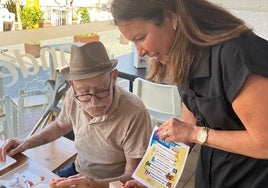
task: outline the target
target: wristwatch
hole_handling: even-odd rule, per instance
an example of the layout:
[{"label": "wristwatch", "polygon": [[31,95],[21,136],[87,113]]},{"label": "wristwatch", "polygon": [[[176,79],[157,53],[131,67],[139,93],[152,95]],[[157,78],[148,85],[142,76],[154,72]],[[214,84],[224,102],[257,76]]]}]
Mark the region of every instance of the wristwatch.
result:
[{"label": "wristwatch", "polygon": [[209,127],[203,127],[198,133],[197,138],[197,142],[202,145],[206,142],[208,135]]}]

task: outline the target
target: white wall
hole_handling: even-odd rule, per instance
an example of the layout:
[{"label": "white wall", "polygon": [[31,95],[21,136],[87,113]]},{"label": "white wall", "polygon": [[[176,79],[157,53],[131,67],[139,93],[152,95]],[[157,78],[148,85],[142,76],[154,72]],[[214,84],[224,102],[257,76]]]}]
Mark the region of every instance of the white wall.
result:
[{"label": "white wall", "polygon": [[217,4],[224,5],[226,7],[233,9],[242,10],[246,10],[263,11],[268,11],[268,0],[209,0],[212,2],[219,3]]},{"label": "white wall", "polygon": [[237,16],[243,19],[247,24],[247,25],[251,27],[256,34],[268,40],[268,0],[209,0],[212,2],[217,3],[224,7],[228,9],[232,12]]}]

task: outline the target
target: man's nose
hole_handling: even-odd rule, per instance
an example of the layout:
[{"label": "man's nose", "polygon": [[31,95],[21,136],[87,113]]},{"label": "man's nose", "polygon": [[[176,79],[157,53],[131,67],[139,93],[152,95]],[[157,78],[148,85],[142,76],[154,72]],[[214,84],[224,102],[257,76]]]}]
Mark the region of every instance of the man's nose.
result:
[{"label": "man's nose", "polygon": [[94,95],[91,97],[91,103],[93,104],[97,104],[98,103],[100,99]]}]

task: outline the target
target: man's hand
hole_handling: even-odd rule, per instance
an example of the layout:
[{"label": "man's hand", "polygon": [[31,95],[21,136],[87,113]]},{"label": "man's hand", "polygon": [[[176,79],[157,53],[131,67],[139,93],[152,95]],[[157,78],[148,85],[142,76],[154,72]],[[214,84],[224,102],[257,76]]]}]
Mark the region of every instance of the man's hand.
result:
[{"label": "man's hand", "polygon": [[97,188],[96,181],[93,179],[80,174],[72,176],[56,184],[56,187],[59,188],[75,187],[76,188]]},{"label": "man's hand", "polygon": [[15,139],[7,139],[4,143],[0,148],[0,162],[5,161],[6,159],[6,155],[12,156],[18,153],[25,151],[27,149],[26,142]]}]

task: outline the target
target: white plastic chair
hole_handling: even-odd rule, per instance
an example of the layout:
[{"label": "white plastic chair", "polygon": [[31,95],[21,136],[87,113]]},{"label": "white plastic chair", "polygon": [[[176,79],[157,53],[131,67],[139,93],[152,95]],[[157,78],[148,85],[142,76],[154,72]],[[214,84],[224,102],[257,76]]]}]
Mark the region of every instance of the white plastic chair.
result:
[{"label": "white plastic chair", "polygon": [[49,117],[54,115],[58,116],[61,110],[62,109],[58,106],[60,101],[70,86],[68,82],[59,74],[61,73],[57,73],[56,76],[56,80],[48,80],[47,83],[49,87],[49,89],[52,93],[51,97],[47,106],[42,115],[32,130],[28,136],[30,136],[37,132],[38,130],[42,130],[45,127]]},{"label": "white plastic chair", "polygon": [[14,136],[14,132],[13,117],[13,111],[11,99],[10,100],[9,96],[3,96],[3,98],[0,98],[0,135],[1,135],[0,139],[4,140],[10,137]]},{"label": "white plastic chair", "polygon": [[133,93],[141,98],[141,99],[145,105],[149,112],[152,120],[154,124],[153,127],[157,122],[157,126],[158,125],[164,122],[173,117],[179,119],[181,118],[181,99],[176,86],[174,85],[160,84],[145,80],[145,79],[140,78],[136,78],[133,83]]},{"label": "white plastic chair", "polygon": [[[31,91],[19,90],[19,96],[17,100],[13,100],[17,102],[18,113],[17,111],[18,117],[18,122],[19,128],[18,132],[20,137],[25,137],[25,135],[27,128],[25,127],[34,127],[34,121],[36,121],[37,122],[39,118],[42,114],[47,106],[49,102],[49,94],[47,89],[43,89],[45,90],[35,90]],[[32,120],[31,124],[28,120],[29,117]],[[28,124],[27,126],[25,125]]]}]

